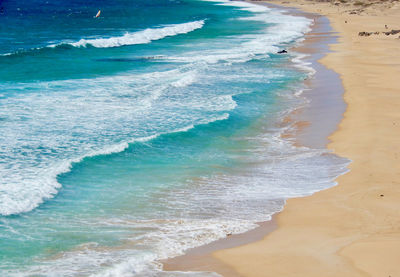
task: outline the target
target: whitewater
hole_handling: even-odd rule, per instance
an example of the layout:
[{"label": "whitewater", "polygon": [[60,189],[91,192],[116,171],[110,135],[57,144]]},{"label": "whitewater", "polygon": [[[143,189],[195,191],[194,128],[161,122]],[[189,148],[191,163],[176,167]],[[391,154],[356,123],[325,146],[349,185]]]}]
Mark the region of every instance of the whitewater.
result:
[{"label": "whitewater", "polygon": [[[191,85],[196,80],[196,74],[209,68],[208,64],[214,64],[220,61],[229,62],[243,62],[264,57],[278,50],[277,43],[285,43],[299,37],[308,30],[309,20],[293,18],[299,23],[293,30],[293,23],[281,23],[278,27],[268,28],[268,35],[239,36],[229,41],[230,49],[218,49],[181,53],[179,57],[172,56],[160,57],[162,59],[188,63],[176,69],[150,73],[97,78],[10,85],[4,84],[2,90],[8,90],[10,97],[1,100],[4,107],[0,112],[1,117],[25,118],[21,121],[8,121],[2,127],[4,134],[0,140],[3,147],[3,158],[6,162],[0,165],[1,175],[0,214],[7,215],[28,212],[56,194],[61,185],[57,180],[57,176],[70,170],[72,163],[81,161],[83,157],[122,151],[132,142],[196,125],[209,123],[226,117],[225,112],[233,109],[236,105],[231,97],[235,92],[227,96],[217,96],[199,95],[187,100],[186,106],[179,115],[175,113],[174,124],[170,127],[159,123],[168,121],[172,114],[162,112],[168,109],[169,101],[161,96],[169,91],[171,86],[181,88]],[[148,29],[121,38],[117,37],[106,39],[81,40],[71,44],[75,46],[113,47],[139,43],[146,43],[169,36],[187,33],[203,27],[204,20],[158,28]],[[252,4],[240,3],[238,6],[260,14],[253,17],[240,19],[278,23],[282,14],[270,12],[266,7],[254,8]],[[147,122],[151,122],[146,131],[140,131],[141,119],[131,126],[126,121],[145,116]],[[186,111],[202,108],[203,112],[197,115]],[[77,132],[77,136],[62,131],[71,128]],[[105,132],[104,136],[92,142],[93,136]],[[20,95],[15,92],[30,89],[26,95]],[[121,102],[121,99],[135,99],[135,102]],[[49,133],[41,131],[45,126],[53,131]],[[151,92],[141,96],[143,90]],[[15,139],[21,136],[30,140]],[[110,118],[105,123],[102,119],[106,117]],[[229,2],[222,5],[235,5]],[[114,118],[106,115],[116,114]],[[155,109],[155,104],[161,108]],[[118,106],[118,113],[114,112]]]},{"label": "whitewater", "polygon": [[166,26],[157,28],[150,28],[140,31],[133,33],[127,33],[119,37],[101,38],[85,39],[81,39],[76,42],[61,42],[58,44],[48,46],[50,47],[54,47],[67,44],[76,47],[86,47],[89,45],[95,47],[101,48],[116,47],[127,45],[144,44],[150,43],[151,41],[158,40],[171,36],[179,35],[188,33],[198,29],[202,28],[205,22],[204,20],[197,21],[179,24],[175,24],[170,26]]},{"label": "whitewater", "polygon": [[[217,276],[207,272],[192,273],[164,272],[159,260],[183,254],[185,250],[252,229],[282,209],[287,198],[307,195],[334,185],[337,176],[346,172],[347,160],[334,156],[327,150],[296,146],[281,135],[295,127],[283,120],[293,111],[310,103],[301,92],[306,90],[303,80],[312,77],[315,72],[299,54],[277,55],[277,51],[290,48],[301,42],[312,23],[310,19],[286,14],[280,10],[238,1],[153,0],[132,2],[127,0],[88,2],[84,5],[76,0],[69,2],[36,0],[31,3],[6,3],[7,17],[0,17],[0,24],[11,27],[6,31],[0,30],[0,172],[0,276]],[[102,4],[102,19],[92,19]],[[31,26],[28,33],[23,26]]]}]

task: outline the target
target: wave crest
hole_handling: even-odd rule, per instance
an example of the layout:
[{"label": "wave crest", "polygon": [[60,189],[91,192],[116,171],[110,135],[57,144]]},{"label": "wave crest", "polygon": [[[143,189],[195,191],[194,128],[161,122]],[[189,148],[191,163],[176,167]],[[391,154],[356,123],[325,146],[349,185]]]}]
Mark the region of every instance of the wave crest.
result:
[{"label": "wave crest", "polygon": [[78,40],[80,41],[67,43],[63,42],[58,44],[51,45],[48,47],[55,47],[67,44],[76,47],[86,47],[89,45],[93,47],[100,48],[107,48],[123,46],[127,45],[144,44],[150,43],[151,41],[158,40],[162,39],[166,37],[175,36],[181,34],[185,34],[193,31],[202,28],[205,22],[204,20],[203,20],[171,25],[160,28],[148,28],[144,30],[132,33],[127,33],[122,36],[116,37],[105,38],[83,39]]}]

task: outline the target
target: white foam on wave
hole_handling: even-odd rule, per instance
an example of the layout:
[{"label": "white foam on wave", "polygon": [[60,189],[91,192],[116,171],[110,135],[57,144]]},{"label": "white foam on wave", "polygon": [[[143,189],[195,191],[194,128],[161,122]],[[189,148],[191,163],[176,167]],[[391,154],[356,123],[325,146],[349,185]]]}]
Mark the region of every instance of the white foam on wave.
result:
[{"label": "white foam on wave", "polygon": [[[0,190],[0,214],[7,215],[30,211],[42,203],[46,199],[52,198],[61,186],[57,181],[57,176],[70,170],[72,163],[81,161],[85,157],[121,152],[134,140],[125,139],[122,143],[111,143],[109,147],[99,148],[91,145],[85,146],[84,154],[51,164],[31,168],[23,164],[1,165],[3,167],[1,171],[5,173]],[[64,99],[56,99],[52,102],[47,114],[42,111],[38,110],[33,121],[26,125],[18,126],[19,130],[18,134],[11,131],[3,136],[5,151],[13,152],[9,143],[26,130],[26,136],[35,139],[35,135],[31,133],[42,119],[47,126],[52,126],[53,122],[48,120],[64,109],[69,112],[62,103],[69,103],[78,110],[70,109],[71,113],[60,114],[59,120],[66,126],[53,126],[53,128],[68,129],[71,123],[80,125],[79,119],[72,114],[79,114],[79,110],[87,105],[86,110],[92,109],[94,104],[108,102],[104,111],[104,118],[116,108],[127,111],[126,117],[132,116],[129,105],[119,107],[120,103],[113,104],[111,96],[120,98],[131,97],[130,89],[136,79],[129,80],[131,76],[123,76],[88,80],[69,81],[39,84],[38,90],[51,90],[68,87],[74,87],[78,93],[72,94]],[[277,12],[273,15],[268,8],[243,2],[225,1],[224,5],[233,5],[256,13],[255,17],[250,18],[278,24],[276,30],[282,23],[285,28],[275,33],[278,37],[270,36],[271,27],[264,33],[251,36],[236,47],[229,49],[203,51],[201,55],[190,54],[181,58],[185,61],[215,63],[221,60],[242,62],[253,58],[257,55],[273,51],[277,49],[273,44],[297,38],[307,29],[308,22],[297,17],[283,15]],[[151,73],[143,75],[143,91],[152,91],[139,101],[137,114],[142,114],[159,98],[166,87],[150,87],[146,84],[174,76],[180,76],[170,82],[170,86],[180,88],[190,85],[196,81],[197,71],[185,71],[182,75],[177,69],[172,72],[158,73]],[[203,27],[203,20],[153,29],[148,29],[131,35],[141,38],[137,41],[146,41],[175,34],[188,32]],[[204,109],[211,109],[215,111],[233,110],[237,105],[230,95],[226,96],[216,96],[191,100],[190,105],[197,110]],[[27,107],[34,107],[35,103],[42,107],[41,99],[27,97],[20,104],[9,102],[4,105],[11,109],[15,107],[17,111],[28,111],[25,113],[13,115],[11,110],[4,115],[6,117],[15,116],[16,118],[30,116]],[[122,41],[117,38],[91,40],[78,44],[83,46],[90,43],[106,46],[120,45],[129,41]],[[12,160],[29,159],[32,152],[31,145],[21,143],[18,147],[26,148],[26,152],[21,153],[21,157],[13,156]],[[190,102],[185,101],[174,105],[183,108]],[[53,137],[49,144],[59,143],[59,137]],[[40,146],[40,141],[44,142],[46,138],[37,138],[35,145]],[[116,91],[115,95],[108,95],[107,88]],[[101,117],[101,113],[88,119],[97,122],[96,117]],[[80,95],[79,91],[90,89],[88,93]],[[293,33],[288,32],[287,28],[298,30]],[[91,85],[80,87],[81,83],[87,83]],[[142,140],[146,140],[149,136],[143,136]],[[80,102],[83,98],[87,104]],[[286,37],[279,34],[290,34]],[[282,16],[287,17],[283,21]],[[243,36],[237,39],[242,40]],[[24,124],[24,120],[19,123]]]},{"label": "white foam on wave", "polygon": [[139,220],[103,218],[97,218],[97,225],[107,226],[108,229],[116,226],[120,228],[135,228],[135,230],[146,230],[140,235],[126,238],[125,244],[121,244],[116,247],[103,247],[95,243],[87,243],[65,252],[60,256],[47,259],[40,265],[30,267],[24,271],[17,270],[8,272],[7,276],[19,276],[19,277],[36,275],[55,276],[74,276],[78,273],[83,273],[87,276],[99,277],[154,276],[220,276],[210,272],[187,273],[181,272],[172,272],[168,275],[162,272],[162,266],[157,260],[177,256],[183,254],[185,250],[206,244],[219,239],[226,237],[226,234],[239,234],[258,226],[251,221],[243,220],[197,219],[187,219]]},{"label": "white foam on wave", "polygon": [[159,28],[150,28],[140,31],[132,33],[127,33],[122,36],[106,38],[82,39],[76,42],[62,43],[50,45],[49,47],[55,47],[59,45],[66,44],[76,47],[85,47],[89,45],[98,48],[106,48],[123,46],[127,45],[146,44],[151,42],[151,41],[163,39],[163,38],[188,33],[198,29],[201,29],[206,22],[203,20],[190,22],[170,25]]},{"label": "white foam on wave", "polygon": [[[162,272],[162,266],[157,260],[175,257],[183,254],[186,250],[206,244],[210,243],[219,239],[225,238],[227,234],[239,234],[257,227],[255,223],[245,220],[203,219],[205,220],[170,220],[161,225],[157,223],[157,231],[149,232],[139,238],[134,238],[140,240],[143,245],[152,245],[157,255],[148,260],[140,266],[136,266],[138,261],[133,257],[120,263],[116,263],[113,267],[91,276],[98,277],[121,276],[192,276],[221,276],[212,272],[170,272],[171,275],[167,275],[166,272]],[[145,263],[148,267],[142,267]]]},{"label": "white foam on wave", "polygon": [[69,45],[75,47],[86,47],[89,45],[98,48],[108,48],[124,46],[128,45],[145,44],[168,37],[189,33],[203,27],[205,23],[205,20],[200,20],[178,24],[173,24],[157,28],[150,28],[132,33],[128,32],[121,36],[102,38],[95,38],[81,39],[75,42],[68,41],[64,41],[54,44],[50,44],[45,47],[38,47],[25,50],[8,53],[1,53],[0,57],[12,56],[31,51],[41,50],[48,47],[53,48],[63,45]]},{"label": "white foam on wave", "polygon": [[[206,1],[215,2],[219,5],[224,6],[232,6],[245,11],[252,12],[251,16],[239,18],[239,20],[252,21],[258,21],[268,24],[269,26],[257,33],[231,37],[223,49],[216,48],[208,46],[204,49],[200,51],[195,51],[179,56],[174,56],[164,58],[176,62],[189,62],[213,64],[224,62],[228,64],[235,63],[243,63],[251,60],[258,59],[268,58],[270,54],[274,54],[280,50],[281,45],[297,41],[301,41],[306,33],[310,30],[312,20],[302,17],[284,14],[278,10],[255,4],[241,1],[205,0]],[[215,45],[218,45],[218,41],[216,41]]]},{"label": "white foam on wave", "polygon": [[267,7],[263,5],[259,5],[243,1],[227,1],[221,0],[223,1],[214,1],[217,2],[223,2],[218,4],[218,5],[227,6],[238,7],[244,10],[249,11],[254,13],[258,13],[270,11],[271,10]]},{"label": "white foam on wave", "polygon": [[293,59],[292,57],[292,61],[296,67],[308,73],[308,77],[312,77],[316,72],[316,70],[311,66],[312,64],[311,62],[307,62],[303,59],[305,59],[310,56],[309,54],[297,53],[295,53]]},{"label": "white foam on wave", "polygon": [[[78,163],[82,161],[86,158],[103,155],[108,155],[121,152],[127,149],[130,144],[137,142],[144,142],[152,140],[162,135],[189,131],[195,127],[195,125],[190,125],[185,127],[167,132],[140,138],[134,139],[117,144],[109,146],[100,150],[92,151],[80,157],[59,163],[47,169],[36,169],[41,180],[23,179],[16,183],[10,183],[9,180],[3,180],[0,192],[0,214],[5,216],[19,213],[28,212],[34,209],[44,202],[47,199],[54,197],[61,185],[56,179],[59,175],[70,171],[73,163]],[[214,121],[225,120],[230,117],[227,113],[217,118],[211,118],[201,123],[202,124],[207,124]]]},{"label": "white foam on wave", "polygon": [[196,75],[197,75],[196,71],[191,71],[185,75],[180,79],[172,83],[171,85],[175,87],[180,88],[186,87],[192,84],[196,81]]},{"label": "white foam on wave", "polygon": [[[174,257],[182,254],[188,249],[204,245],[225,237],[229,234],[239,234],[257,227],[256,222],[270,220],[272,214],[280,211],[283,207],[285,199],[308,195],[336,184],[333,179],[347,171],[348,161],[332,155],[326,149],[314,149],[294,146],[291,141],[282,139],[281,134],[292,126],[268,132],[252,138],[243,137],[244,141],[251,138],[254,155],[246,156],[251,167],[225,174],[218,174],[196,179],[188,186],[172,188],[163,192],[163,201],[166,210],[174,210],[181,219],[175,219],[170,215],[164,218],[161,210],[158,219],[138,220],[127,218],[93,218],[94,225],[107,226],[108,230],[114,226],[122,229],[145,230],[141,232],[135,232],[131,238],[125,238],[126,243],[115,247],[100,247],[96,244],[92,245],[82,245],[77,249],[62,253],[62,257],[50,260],[39,266],[32,267],[23,273],[17,271],[13,276],[47,275],[51,272],[53,276],[62,276],[68,273],[83,272],[93,277],[131,276],[219,276],[208,272],[162,272],[162,266],[157,260]],[[206,218],[210,215],[214,218]]]},{"label": "white foam on wave", "polygon": [[[171,94],[175,93],[174,88],[182,89],[196,81],[197,71],[183,66],[174,70],[133,75],[106,77],[96,79],[72,80],[16,85],[12,90],[19,91],[28,88],[32,93],[17,94],[0,100],[5,108],[0,111],[0,117],[6,118],[2,127],[4,133],[0,140],[0,153],[4,158],[4,163],[0,164],[0,215],[16,214],[33,210],[46,200],[55,196],[61,186],[57,180],[57,176],[70,170],[72,163],[76,163],[87,157],[109,154],[124,151],[130,143],[147,141],[166,133],[186,131],[197,125],[206,124],[216,120],[222,120],[228,117],[227,112],[236,106],[231,97],[221,96],[208,97],[207,95],[197,94],[190,97],[182,91],[181,102],[170,102],[169,97],[163,97],[164,93]],[[210,113],[207,117],[200,113],[192,114],[189,109],[195,109]],[[144,126],[150,129],[150,134],[143,131]],[[8,90],[10,85],[4,85]],[[92,136],[98,137],[93,141]]]},{"label": "white foam on wave", "polygon": [[[161,267],[157,260],[182,254],[184,250],[205,244],[223,237],[230,233],[240,233],[256,227],[255,222],[268,220],[271,214],[281,209],[285,198],[306,195],[335,184],[333,179],[345,170],[346,163],[341,160],[328,160],[328,151],[294,147],[289,141],[282,140],[280,135],[283,129],[255,138],[245,138],[257,141],[258,148],[251,149],[255,153],[249,161],[254,167],[225,175],[221,174],[198,179],[182,190],[171,190],[164,198],[166,203],[184,215],[201,209],[204,214],[216,216],[214,220],[172,220],[166,223],[155,222],[153,227],[149,222],[121,222],[112,222],[108,219],[98,219],[99,223],[112,225],[117,224],[136,227],[141,224],[145,230],[157,229],[133,240],[141,242],[141,246],[152,246],[152,250],[136,252],[130,245],[128,249],[119,246],[115,249],[96,249],[96,247],[87,247],[83,250],[65,252],[62,258],[34,268],[26,274],[47,274],[52,271],[57,276],[78,272],[92,273],[99,276],[170,276],[160,271]],[[191,54],[181,60],[204,64],[215,63],[222,60],[230,62],[241,62],[256,58],[256,56],[275,52],[279,43],[289,42],[301,37],[308,23],[301,20],[298,27],[292,17],[288,18],[293,23],[281,25],[287,28],[297,28],[295,32],[279,33],[279,21],[271,15],[268,22],[275,22],[276,26],[268,29],[265,33],[249,36],[235,47],[215,52],[207,52],[201,57]],[[231,94],[213,98],[208,96],[191,101],[190,105],[199,111],[207,107],[213,110],[222,111],[233,109],[236,105]],[[193,84],[199,77],[197,72],[187,71],[178,78],[168,82],[169,87],[181,88]],[[124,151],[129,142],[123,142],[107,148],[90,152],[74,161],[79,161],[85,157]],[[266,12],[266,8],[261,9],[247,3],[226,1],[225,4],[236,5],[240,8],[249,9],[259,13]],[[167,77],[165,76],[147,74],[146,81]],[[159,90],[148,98],[159,100],[163,95]],[[188,102],[182,96],[183,102],[176,104],[173,108],[184,108]],[[225,113],[215,120],[227,119],[229,114]],[[267,17],[261,14],[256,20],[267,20]],[[145,141],[156,137],[150,136],[139,139]],[[180,130],[184,131],[193,128],[193,124]],[[272,30],[270,38],[268,31],[276,27],[277,31]],[[172,273],[171,276],[179,276],[180,273]],[[189,276],[195,273],[181,273]],[[284,15],[276,14],[277,18]],[[21,276],[20,271],[16,275]]]}]

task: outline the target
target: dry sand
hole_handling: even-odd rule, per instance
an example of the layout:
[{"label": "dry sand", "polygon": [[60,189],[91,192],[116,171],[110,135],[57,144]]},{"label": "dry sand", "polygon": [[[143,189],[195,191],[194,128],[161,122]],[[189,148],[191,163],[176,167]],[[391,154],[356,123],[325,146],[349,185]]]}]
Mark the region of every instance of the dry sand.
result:
[{"label": "dry sand", "polygon": [[260,241],[229,249],[214,251],[213,256],[243,276],[319,276],[370,276],[395,277],[400,276],[400,44],[399,35],[372,35],[368,37],[358,36],[359,31],[378,32],[400,29],[400,2],[374,4],[366,7],[357,2],[357,5],[322,3],[312,1],[296,0],[291,2],[271,1],[272,3],[298,7],[305,11],[319,13],[328,17],[333,27],[339,34],[339,43],[332,46],[333,52],[321,60],[323,64],[340,74],[345,91],[344,99],[348,106],[338,130],[330,137],[331,143],[327,146],[340,156],[351,158],[350,172],[338,178],[339,185],[308,197],[288,200],[284,210],[275,218],[279,227]]}]

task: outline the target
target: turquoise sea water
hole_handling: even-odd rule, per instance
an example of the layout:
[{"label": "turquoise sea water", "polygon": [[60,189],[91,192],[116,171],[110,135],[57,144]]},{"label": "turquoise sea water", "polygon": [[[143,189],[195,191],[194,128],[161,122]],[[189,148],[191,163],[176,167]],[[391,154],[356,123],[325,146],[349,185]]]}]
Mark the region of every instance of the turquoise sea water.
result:
[{"label": "turquoise sea water", "polygon": [[[184,0],[180,1],[153,0],[81,1],[53,1],[35,0],[28,3],[5,0],[0,8],[0,276],[178,276],[183,273],[164,273],[156,260],[181,254],[186,249],[204,244],[225,236],[254,228],[257,221],[268,220],[270,215],[282,208],[285,199],[310,193],[331,186],[335,177],[344,171],[346,161],[329,154],[324,150],[293,146],[290,140],[284,140],[279,135],[291,126],[282,123],[282,119],[292,110],[307,103],[300,95],[303,80],[313,73],[303,63],[291,61],[296,55],[276,55],[277,51],[295,44],[309,29],[311,23],[308,19],[284,14],[278,10],[241,2]],[[99,9],[103,10],[99,19],[93,17]]]}]

